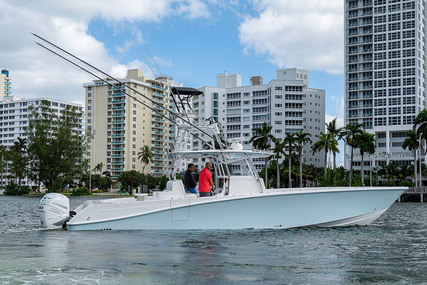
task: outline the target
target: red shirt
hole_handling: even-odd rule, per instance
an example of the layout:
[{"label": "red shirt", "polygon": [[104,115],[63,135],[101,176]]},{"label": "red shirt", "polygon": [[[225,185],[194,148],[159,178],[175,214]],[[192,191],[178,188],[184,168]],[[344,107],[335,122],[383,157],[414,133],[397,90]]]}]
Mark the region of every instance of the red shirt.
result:
[{"label": "red shirt", "polygon": [[199,176],[199,192],[210,192],[210,188],[211,188],[209,181],[213,180],[212,179],[212,175],[210,171],[205,167],[200,173]]}]

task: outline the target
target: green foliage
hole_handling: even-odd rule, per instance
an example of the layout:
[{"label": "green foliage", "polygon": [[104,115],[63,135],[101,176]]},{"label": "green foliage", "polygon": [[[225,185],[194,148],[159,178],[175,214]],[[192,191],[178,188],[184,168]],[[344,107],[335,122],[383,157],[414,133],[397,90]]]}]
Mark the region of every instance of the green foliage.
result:
[{"label": "green foliage", "polygon": [[383,182],[383,186],[396,186],[396,183],[392,180],[387,180]]},{"label": "green foliage", "polygon": [[414,185],[411,181],[407,180],[404,180],[400,181],[398,185],[400,186],[413,187]]},{"label": "green foliage", "polygon": [[157,177],[158,181],[158,183],[160,190],[164,190],[166,187],[167,183],[169,179],[165,176],[159,176],[161,177]]},{"label": "green foliage", "polygon": [[31,113],[29,116],[28,126],[25,130],[28,140],[28,156],[30,161],[29,176],[33,180],[42,182],[47,187],[49,191],[57,191],[63,186],[60,179],[69,176],[76,176],[81,175],[83,167],[84,138],[78,131],[82,115],[75,107],[72,108],[68,107],[64,109],[59,117],[52,109],[49,101],[42,101],[38,107],[29,106]]},{"label": "green foliage", "polygon": [[[107,176],[103,176],[99,174],[92,174],[91,177],[91,185],[92,189],[97,188],[104,191],[103,192],[107,191],[111,186],[112,182],[112,181],[111,177]],[[89,175],[85,175],[85,185],[89,185]]]},{"label": "green foliage", "polygon": [[73,190],[71,195],[74,196],[93,195],[92,194],[87,187],[81,187]]},{"label": "green foliage", "polygon": [[131,170],[129,171],[125,171],[121,173],[117,180],[117,181],[121,183],[121,189],[127,192],[129,188],[132,189],[142,185],[142,178],[143,178],[141,173],[135,170]]},{"label": "green foliage", "polygon": [[138,153],[138,160],[139,160],[143,163],[143,167],[142,174],[143,172],[144,174],[146,165],[153,161],[154,156],[154,152],[153,151],[148,145],[143,145],[145,146],[141,147],[139,152]]},{"label": "green foliage", "polygon": [[15,183],[12,180],[12,182],[7,185],[6,184],[4,195],[18,196],[28,194],[30,193],[30,188],[27,186],[20,186]]}]

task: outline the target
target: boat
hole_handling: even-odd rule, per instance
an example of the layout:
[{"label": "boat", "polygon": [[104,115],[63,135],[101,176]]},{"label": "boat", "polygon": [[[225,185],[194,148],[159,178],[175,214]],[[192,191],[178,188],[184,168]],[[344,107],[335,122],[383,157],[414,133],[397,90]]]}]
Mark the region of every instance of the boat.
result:
[{"label": "boat", "polygon": [[[202,93],[194,88],[175,87],[170,91],[179,115],[173,119],[179,129],[174,147],[170,155],[171,163],[169,173],[170,178],[164,191],[155,191],[150,195],[143,193],[136,194],[132,197],[86,201],[70,212],[68,197],[57,193],[48,193],[40,200],[39,211],[42,226],[48,228],[64,228],[68,230],[136,230],[251,229],[283,229],[314,226],[321,227],[332,227],[370,224],[383,214],[401,195],[408,187],[319,187],[267,189],[251,160],[270,157],[271,153],[260,151],[243,149],[242,138],[236,138],[229,141],[230,146],[225,146],[221,137],[221,130],[219,125],[213,121],[202,118],[194,112],[188,100],[193,96],[197,96]],[[182,180],[175,178],[183,161],[191,161],[196,158],[212,162],[215,191],[211,197],[200,197],[196,194],[186,193]],[[205,138],[207,149],[188,151],[183,143],[190,134],[197,139]]]}]

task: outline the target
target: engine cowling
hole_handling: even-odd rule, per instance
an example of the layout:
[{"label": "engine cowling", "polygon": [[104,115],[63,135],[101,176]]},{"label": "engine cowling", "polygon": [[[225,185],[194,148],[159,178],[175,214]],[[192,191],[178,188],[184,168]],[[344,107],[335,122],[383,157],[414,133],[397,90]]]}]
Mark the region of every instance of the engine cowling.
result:
[{"label": "engine cowling", "polygon": [[70,212],[69,199],[65,196],[61,194],[57,193],[49,193],[44,195],[40,201],[39,206],[39,215],[42,227],[50,229],[61,228],[64,223],[70,219]]}]

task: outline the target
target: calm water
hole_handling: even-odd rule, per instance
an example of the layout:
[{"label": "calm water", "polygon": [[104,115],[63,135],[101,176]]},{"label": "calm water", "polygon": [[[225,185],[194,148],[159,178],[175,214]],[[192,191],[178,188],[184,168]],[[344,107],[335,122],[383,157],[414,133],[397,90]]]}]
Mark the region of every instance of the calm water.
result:
[{"label": "calm water", "polygon": [[[364,227],[330,228],[314,228],[283,230],[190,231],[130,231],[108,232],[69,232],[60,230],[48,231],[40,229],[37,209],[39,197],[12,197],[0,196],[0,284],[261,284],[427,284],[427,203],[405,203],[395,204],[374,224]],[[72,209],[87,198],[71,198]]]}]

